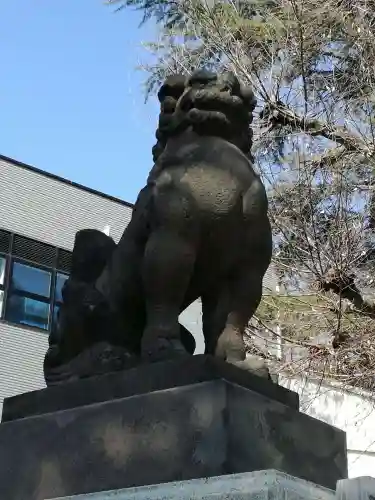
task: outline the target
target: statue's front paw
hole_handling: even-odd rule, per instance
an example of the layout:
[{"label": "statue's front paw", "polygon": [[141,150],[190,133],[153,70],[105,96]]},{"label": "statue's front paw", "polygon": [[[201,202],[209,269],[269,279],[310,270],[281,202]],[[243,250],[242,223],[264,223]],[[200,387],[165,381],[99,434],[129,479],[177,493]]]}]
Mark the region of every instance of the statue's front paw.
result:
[{"label": "statue's front paw", "polygon": [[255,375],[271,380],[270,372],[266,363],[262,358],[252,357],[248,357],[242,361],[227,361],[238,367]]},{"label": "statue's front paw", "polygon": [[147,362],[152,362],[161,361],[178,357],[185,356],[189,355],[180,340],[175,338],[158,337],[151,339],[145,338],[142,342],[142,359]]}]

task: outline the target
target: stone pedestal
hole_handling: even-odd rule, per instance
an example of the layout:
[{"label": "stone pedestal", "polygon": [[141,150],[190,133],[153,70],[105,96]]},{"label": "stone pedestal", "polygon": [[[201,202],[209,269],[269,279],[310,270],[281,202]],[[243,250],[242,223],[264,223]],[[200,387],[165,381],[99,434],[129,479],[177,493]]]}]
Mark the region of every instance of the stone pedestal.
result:
[{"label": "stone pedestal", "polygon": [[335,500],[335,492],[331,490],[274,470],[268,470],[249,473],[229,475],[204,479],[176,482],[145,487],[132,488],[114,491],[60,498],[53,500],[173,500],[253,500]]},{"label": "stone pedestal", "polygon": [[193,498],[197,500],[267,500],[272,499],[279,500],[373,500],[375,492],[375,478],[369,477],[362,477],[337,481],[336,491],[328,489],[274,470],[266,470],[249,473],[229,475],[204,479],[177,482],[141,487],[83,495],[66,497],[52,500],[173,500],[189,500]]},{"label": "stone pedestal", "polygon": [[336,492],[336,496],[337,500],[375,500],[375,477],[369,477],[365,476],[352,479],[346,479],[338,481],[337,486]]},{"label": "stone pedestal", "polygon": [[345,433],[299,412],[297,395],[264,379],[249,374],[226,363],[204,356],[194,356],[181,361],[159,363],[27,394],[5,400],[3,422],[0,426],[0,498],[8,500],[38,500],[87,493],[269,469],[275,469],[331,489],[335,488],[337,480],[347,478],[346,445]]}]

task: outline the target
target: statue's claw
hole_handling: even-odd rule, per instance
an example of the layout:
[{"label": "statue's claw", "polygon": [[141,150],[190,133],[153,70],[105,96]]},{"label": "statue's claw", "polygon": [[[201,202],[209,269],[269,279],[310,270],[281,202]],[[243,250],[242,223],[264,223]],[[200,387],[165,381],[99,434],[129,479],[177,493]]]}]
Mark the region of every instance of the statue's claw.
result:
[{"label": "statue's claw", "polygon": [[149,339],[145,338],[142,342],[142,359],[147,362],[152,362],[161,361],[178,357],[187,356],[189,355],[180,340],[175,338],[158,337],[153,339]]},{"label": "statue's claw", "polygon": [[66,382],[103,374],[115,371],[124,370],[137,366],[140,362],[139,358],[123,347],[110,345],[106,342],[99,342],[87,348],[72,359],[63,363],[53,365],[53,363],[58,356],[58,348],[49,349],[46,357],[44,371],[47,386],[59,385]]},{"label": "statue's claw", "polygon": [[234,361],[228,360],[226,361],[234,365],[255,375],[271,380],[270,373],[265,361],[261,358],[253,357],[249,357],[242,361]]}]

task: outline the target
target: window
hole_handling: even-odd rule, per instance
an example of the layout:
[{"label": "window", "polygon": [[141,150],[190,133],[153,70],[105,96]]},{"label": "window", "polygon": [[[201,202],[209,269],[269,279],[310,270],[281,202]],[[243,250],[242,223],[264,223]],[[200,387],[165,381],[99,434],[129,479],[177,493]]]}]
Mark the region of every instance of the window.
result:
[{"label": "window", "polygon": [[5,319],[14,323],[37,327],[42,329],[47,330],[49,325],[49,304],[46,302],[42,302],[28,297],[17,295],[9,294],[7,300],[7,305],[5,315]]},{"label": "window", "polygon": [[36,327],[47,330],[49,326],[49,306],[51,291],[51,272],[40,268],[18,262],[13,262],[8,292],[7,303],[5,314],[5,319],[17,323]]},{"label": "window", "polygon": [[71,261],[71,252],[54,247],[46,244],[4,231],[0,230],[0,271],[0,317],[10,322],[38,328],[49,332],[56,322],[57,314],[62,302],[62,289],[70,271]]},{"label": "window", "polygon": [[11,283],[10,288],[15,291],[28,293],[46,298],[50,297],[51,279],[51,272],[38,268],[23,264],[18,262],[13,262],[13,271],[11,277]]}]

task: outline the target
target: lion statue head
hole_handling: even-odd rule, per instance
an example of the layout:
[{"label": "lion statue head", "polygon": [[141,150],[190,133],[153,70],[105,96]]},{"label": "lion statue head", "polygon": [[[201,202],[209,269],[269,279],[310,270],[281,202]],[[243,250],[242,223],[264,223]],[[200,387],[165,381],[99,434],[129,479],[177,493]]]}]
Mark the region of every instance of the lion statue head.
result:
[{"label": "lion statue head", "polygon": [[199,135],[204,135],[221,137],[234,144],[246,154],[251,160],[252,134],[251,125],[256,101],[252,88],[241,85],[236,76],[230,72],[219,74],[212,73],[206,70],[198,70],[189,77],[182,75],[172,75],[167,78],[157,94],[160,104],[160,111],[158,127],[156,134],[157,141],[152,150],[155,163],[163,151],[169,138],[180,133],[189,128]]}]

